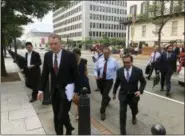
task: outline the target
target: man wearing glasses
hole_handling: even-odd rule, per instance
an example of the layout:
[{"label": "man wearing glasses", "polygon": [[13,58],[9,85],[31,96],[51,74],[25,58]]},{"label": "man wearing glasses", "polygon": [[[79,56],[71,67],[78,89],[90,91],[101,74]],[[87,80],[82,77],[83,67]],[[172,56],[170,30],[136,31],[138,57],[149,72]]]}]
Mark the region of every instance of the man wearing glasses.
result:
[{"label": "man wearing glasses", "polygon": [[[113,99],[117,98],[116,97],[116,93],[119,86],[120,86],[119,96],[120,106],[120,127],[121,135],[126,135],[126,120],[127,114],[126,116],[127,110],[127,106],[128,104],[132,112],[132,123],[135,124],[137,123],[137,119],[136,116],[138,112],[138,104],[140,97],[140,95],[141,93],[142,95],[146,85],[146,81],[143,75],[143,73],[141,69],[136,67],[132,65],[133,61],[133,57],[130,55],[125,55],[123,58],[124,67],[121,67],[121,68],[117,70],[117,74],[116,79],[113,90]],[[140,82],[140,86],[138,89],[138,82]]]}]

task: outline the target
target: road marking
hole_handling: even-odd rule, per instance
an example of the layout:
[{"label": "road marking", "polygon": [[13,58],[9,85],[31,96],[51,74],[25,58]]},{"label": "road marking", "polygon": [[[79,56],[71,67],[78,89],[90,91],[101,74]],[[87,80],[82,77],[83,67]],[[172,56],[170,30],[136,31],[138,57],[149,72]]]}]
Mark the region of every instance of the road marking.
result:
[{"label": "road marking", "polygon": [[[174,102],[179,104],[184,105],[184,102],[183,102],[176,100],[166,97],[153,93],[145,90],[143,91],[146,92],[146,93],[160,98]],[[90,76],[94,76],[94,74],[89,74]]]}]

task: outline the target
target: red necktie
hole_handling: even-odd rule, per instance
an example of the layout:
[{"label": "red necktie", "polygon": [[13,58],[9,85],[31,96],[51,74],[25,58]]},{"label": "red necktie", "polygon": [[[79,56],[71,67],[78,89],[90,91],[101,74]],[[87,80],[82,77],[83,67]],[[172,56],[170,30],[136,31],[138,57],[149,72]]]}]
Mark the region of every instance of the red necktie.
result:
[{"label": "red necktie", "polygon": [[107,79],[106,78],[107,66],[107,60],[105,60],[105,62],[103,72],[103,80]]},{"label": "red necktie", "polygon": [[58,68],[57,55],[55,53],[54,66],[54,71],[57,76],[58,73]]}]

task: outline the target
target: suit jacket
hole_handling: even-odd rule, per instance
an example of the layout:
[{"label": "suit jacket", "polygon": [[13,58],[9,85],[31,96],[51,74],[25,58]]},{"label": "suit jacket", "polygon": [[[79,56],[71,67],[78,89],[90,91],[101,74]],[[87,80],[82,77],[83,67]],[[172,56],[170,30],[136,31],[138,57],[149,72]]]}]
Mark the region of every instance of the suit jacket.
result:
[{"label": "suit jacket", "polygon": [[32,51],[30,63],[30,65],[34,65],[34,67],[29,70],[27,67],[27,63],[28,63],[27,61],[28,53],[25,54],[25,63],[26,61],[25,68],[26,84],[26,86],[33,89],[34,87],[34,89],[37,88],[37,90],[39,86],[38,86],[39,84],[41,72],[40,67],[41,63],[41,59],[39,53],[38,53],[34,51]]},{"label": "suit jacket", "polygon": [[[61,60],[57,76],[54,71],[53,64],[53,54],[51,51],[46,53],[44,57],[43,71],[42,72],[40,88],[41,91],[44,91],[48,80],[49,73],[51,73],[51,92],[52,96],[55,89],[57,89],[59,90],[62,97],[66,97],[65,92],[65,87],[68,85],[66,84],[75,83],[75,87],[76,89],[78,87],[79,83],[79,76],[77,62],[75,55],[76,54],[74,54],[63,49],[61,55]],[[75,88],[75,93],[77,91]]]},{"label": "suit jacket", "polygon": [[165,52],[161,54],[160,63],[160,71],[163,72],[168,72],[172,74],[175,70],[174,64],[176,63],[176,58],[177,58],[176,54],[172,52],[170,57],[171,58],[167,59],[167,52]]},{"label": "suit jacket", "polygon": [[180,48],[178,47],[177,46],[173,52],[177,55],[180,53]]},{"label": "suit jacket", "polygon": [[[141,94],[143,94],[146,84],[146,81],[143,75],[143,74],[142,70],[134,66],[133,65],[132,70],[129,82],[127,82],[127,81],[124,74],[124,67],[121,68],[117,70],[117,75],[116,80],[114,85],[113,94],[116,94],[118,88],[120,85],[119,96],[119,100],[121,101],[125,101],[128,94],[133,94],[133,97],[135,92],[140,91]],[[138,86],[138,82],[140,82],[141,83],[139,89]]]}]

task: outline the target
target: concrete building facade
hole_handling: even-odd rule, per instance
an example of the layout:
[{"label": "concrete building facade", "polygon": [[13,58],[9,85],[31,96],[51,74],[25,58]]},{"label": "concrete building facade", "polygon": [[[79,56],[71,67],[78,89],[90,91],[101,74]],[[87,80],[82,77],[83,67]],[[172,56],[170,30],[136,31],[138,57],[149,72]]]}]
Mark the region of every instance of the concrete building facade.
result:
[{"label": "concrete building facade", "polygon": [[103,33],[109,37],[112,38],[114,37],[122,39],[126,37],[126,28],[124,25],[120,25],[119,21],[123,19],[126,17],[127,13],[127,2],[125,1],[120,0],[118,1],[74,1],[66,8],[61,8],[53,12],[53,24],[54,32],[61,35],[63,40],[67,40],[67,38],[77,41],[78,40],[93,39],[97,39],[101,38]]},{"label": "concrete building facade", "polygon": [[[156,45],[158,38],[157,32],[158,28],[159,27],[150,22],[137,22],[136,20],[136,23],[130,27],[130,29],[129,42],[133,41],[134,43],[138,43],[138,46],[140,42],[144,42],[148,44],[149,46],[153,46]],[[164,44],[171,41],[176,40],[183,43],[184,41],[184,14],[180,13],[179,15],[170,19],[164,26],[162,30],[161,37],[161,43]],[[138,16],[144,13],[146,9],[149,4],[152,4],[153,1],[144,1],[133,5],[131,5],[128,12],[137,19],[137,15]],[[170,7],[170,1],[169,3],[165,3],[167,4],[166,7],[169,10],[166,10],[165,15],[168,15],[170,11],[169,9]],[[175,0],[173,3],[173,12],[178,4],[177,0],[176,2]],[[184,12],[184,9],[181,11]],[[182,7],[184,7],[183,4]]]}]

